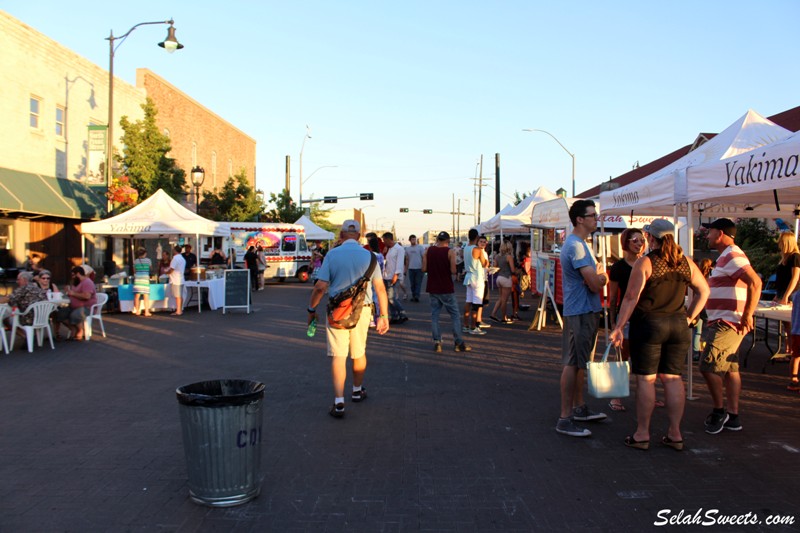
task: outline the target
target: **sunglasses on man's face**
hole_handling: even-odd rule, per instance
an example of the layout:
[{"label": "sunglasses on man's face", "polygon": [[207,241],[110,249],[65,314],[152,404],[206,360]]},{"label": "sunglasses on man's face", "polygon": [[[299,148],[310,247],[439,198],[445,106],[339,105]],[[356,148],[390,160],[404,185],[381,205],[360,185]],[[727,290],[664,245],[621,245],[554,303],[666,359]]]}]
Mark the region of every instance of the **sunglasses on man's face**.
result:
[{"label": "sunglasses on man's face", "polygon": [[43,277],[45,276],[39,278],[42,280],[49,280],[52,278],[48,277]]}]

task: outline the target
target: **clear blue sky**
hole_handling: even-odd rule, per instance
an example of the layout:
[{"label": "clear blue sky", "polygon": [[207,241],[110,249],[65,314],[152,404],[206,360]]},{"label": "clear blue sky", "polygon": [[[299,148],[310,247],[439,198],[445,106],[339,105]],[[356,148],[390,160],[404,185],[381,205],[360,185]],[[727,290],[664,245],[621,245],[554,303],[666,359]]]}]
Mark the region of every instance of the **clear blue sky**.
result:
[{"label": "clear blue sky", "polygon": [[800,18],[800,3],[793,1],[620,2],[458,1],[324,1],[286,2],[216,1],[130,2],[10,0],[1,8],[81,55],[107,69],[109,29],[119,35],[138,22],[174,18],[177,36],[186,48],[170,56],[152,46],[166,35],[164,27],[139,27],[116,53],[116,75],[134,84],[136,67],[148,67],[257,140],[257,187],[271,193],[283,188],[285,155],[292,156],[292,195],[297,199],[298,157],[308,123],[312,137],[304,146],[304,177],[325,165],[303,187],[304,197],[374,192],[374,202],[342,201],[338,207],[365,207],[368,222],[383,227],[396,223],[399,235],[451,228],[451,215],[399,214],[399,207],[450,212],[453,195],[462,200],[462,228],[472,223],[474,178],[479,157],[484,154],[484,174],[493,186],[484,188],[482,220],[494,215],[493,154],[500,153],[502,206],[509,202],[515,191],[528,192],[540,186],[570,189],[571,160],[547,134],[522,132],[523,127],[548,130],[576,155],[577,192],[630,170],[636,161],[644,164],[692,141],[699,132],[719,132],[751,108],[766,116],[800,105],[797,36],[791,24]]}]

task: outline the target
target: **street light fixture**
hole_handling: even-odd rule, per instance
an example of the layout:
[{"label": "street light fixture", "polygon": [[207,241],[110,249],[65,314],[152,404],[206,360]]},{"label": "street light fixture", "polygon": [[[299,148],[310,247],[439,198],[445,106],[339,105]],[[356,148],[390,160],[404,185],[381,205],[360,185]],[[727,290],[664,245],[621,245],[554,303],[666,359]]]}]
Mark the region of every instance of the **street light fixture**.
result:
[{"label": "street light fixture", "polygon": [[312,172],[306,179],[302,179],[302,151],[301,149],[300,164],[300,176],[301,178],[299,184],[299,200],[298,204],[302,208],[303,201],[302,198],[303,183],[311,179],[315,173],[322,169],[327,168],[338,168],[338,165],[327,165],[319,167]]},{"label": "street light fixture", "polygon": [[303,156],[304,148],[306,140],[311,138],[310,133],[310,129],[308,125],[306,125],[306,133],[303,140],[299,157],[299,205],[303,206],[302,205],[302,193],[303,175],[302,171],[303,165]]},{"label": "street light fixture", "polygon": [[524,129],[521,131],[530,132],[540,132],[544,133],[548,135],[559,144],[564,151],[572,158],[572,197],[575,197],[576,192],[575,187],[575,154],[569,151],[554,135],[549,132],[545,130],[539,129]]},{"label": "street light fixture", "polygon": [[205,175],[204,169],[202,167],[196,166],[191,170],[191,177],[192,183],[195,188],[196,213],[199,213],[199,191],[204,181]]},{"label": "street light fixture", "polygon": [[[168,34],[164,41],[157,44],[171,54],[176,50],[184,48],[184,45],[178,42],[175,36],[174,19],[164,21],[144,22],[134,25],[124,34],[120,36],[114,36],[112,29],[109,36],[105,39],[109,41],[109,86],[107,140],[106,149],[105,170],[106,186],[110,187],[112,179],[113,126],[114,76],[114,63],[115,51],[137,27],[145,25],[169,24]],[[120,42],[115,45],[116,40]]]}]

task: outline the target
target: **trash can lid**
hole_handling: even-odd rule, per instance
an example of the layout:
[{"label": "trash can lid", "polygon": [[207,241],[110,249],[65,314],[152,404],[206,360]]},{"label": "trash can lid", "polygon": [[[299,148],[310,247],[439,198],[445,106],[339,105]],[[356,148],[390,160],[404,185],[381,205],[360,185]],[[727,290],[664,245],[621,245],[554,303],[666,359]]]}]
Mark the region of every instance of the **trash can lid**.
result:
[{"label": "trash can lid", "polygon": [[180,404],[191,406],[215,407],[239,406],[253,403],[263,399],[265,387],[263,383],[248,380],[231,379],[227,380],[212,380],[195,383],[176,388],[177,398]]}]

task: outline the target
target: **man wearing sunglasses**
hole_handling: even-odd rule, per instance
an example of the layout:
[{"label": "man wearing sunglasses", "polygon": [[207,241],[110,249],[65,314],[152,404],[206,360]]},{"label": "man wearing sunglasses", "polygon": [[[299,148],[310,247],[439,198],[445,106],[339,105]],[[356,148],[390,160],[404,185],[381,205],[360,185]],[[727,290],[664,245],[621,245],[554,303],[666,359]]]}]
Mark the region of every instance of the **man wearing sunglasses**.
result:
[{"label": "man wearing sunglasses", "polygon": [[583,398],[583,388],[586,363],[592,359],[596,344],[599,314],[602,309],[599,294],[608,281],[603,266],[597,264],[591,250],[585,241],[597,228],[598,216],[594,202],[590,200],[578,200],[570,207],[569,216],[574,228],[563,244],[560,254],[563,285],[563,305],[564,325],[562,343],[561,409],[556,429],[558,433],[576,437],[589,437],[592,431],[575,425],[575,421],[596,421],[605,419],[607,414],[591,411]]}]

